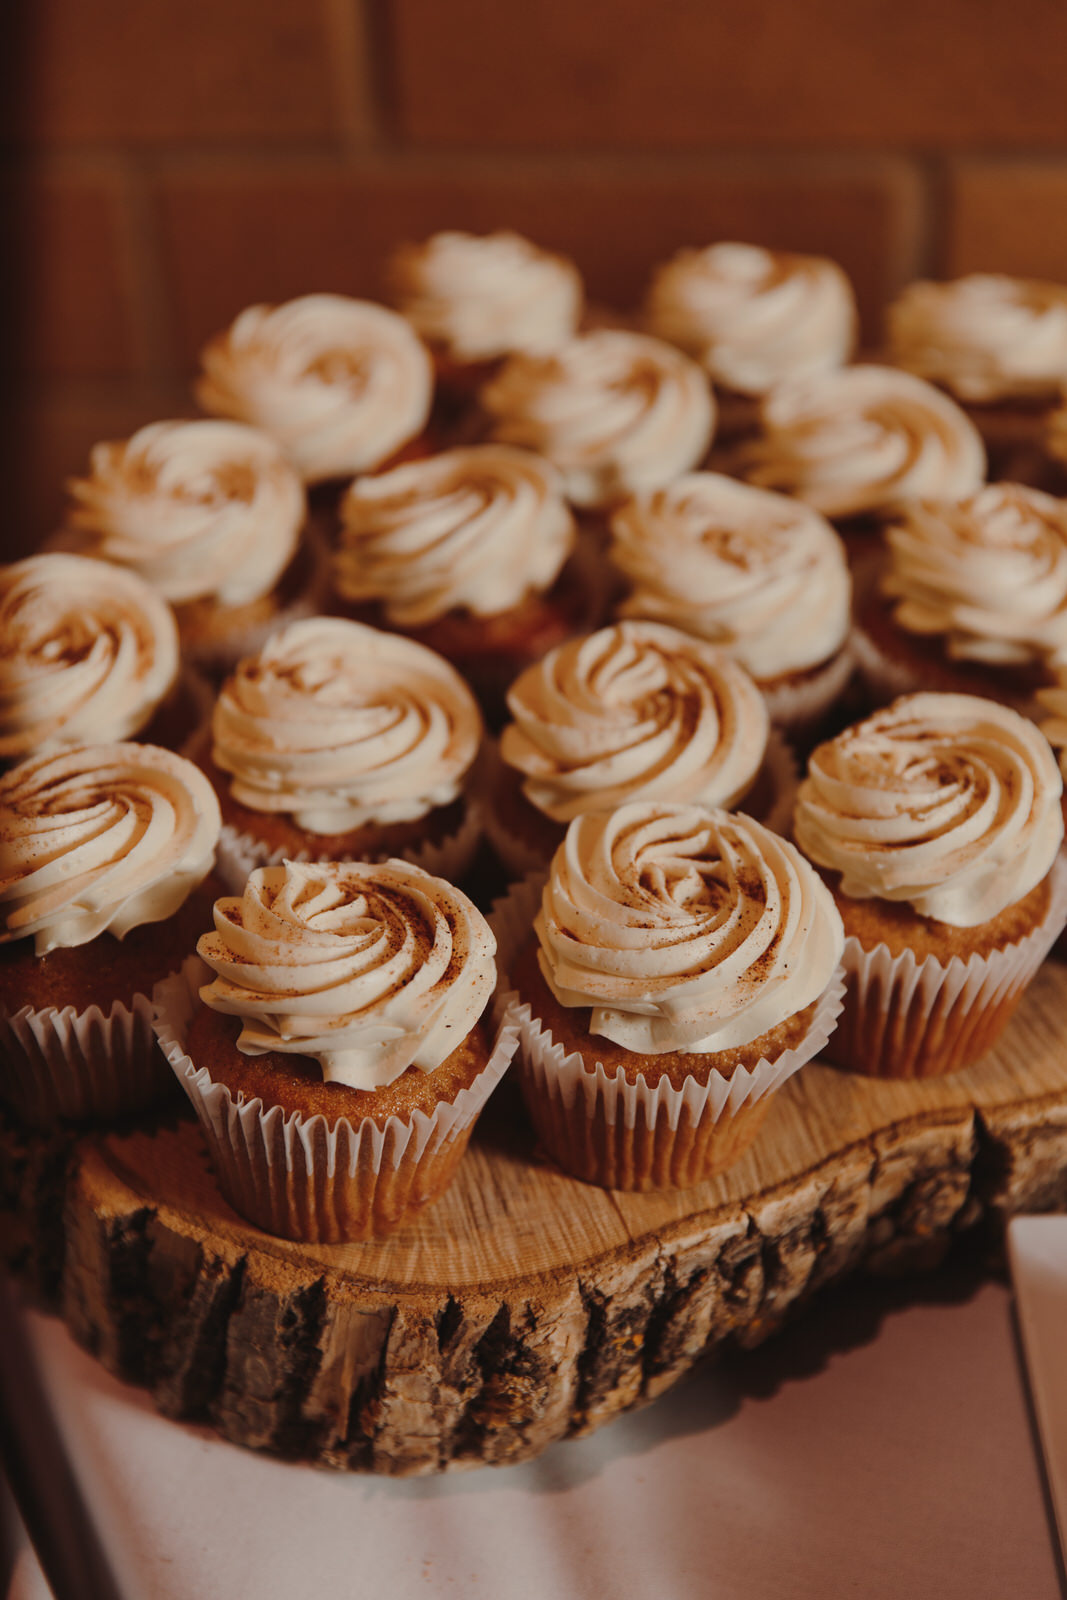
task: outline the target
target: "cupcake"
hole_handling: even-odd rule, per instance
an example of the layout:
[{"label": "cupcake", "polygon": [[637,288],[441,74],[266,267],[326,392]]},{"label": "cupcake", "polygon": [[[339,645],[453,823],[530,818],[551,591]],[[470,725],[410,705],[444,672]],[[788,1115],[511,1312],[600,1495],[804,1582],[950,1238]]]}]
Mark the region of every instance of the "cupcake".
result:
[{"label": "cupcake", "polygon": [[919,498],[956,498],[975,492],[984,480],[986,465],[981,436],[959,407],[939,390],[909,373],[875,365],[859,365],[779,385],[762,402],[759,436],[739,447],[733,466],[751,484],[793,495],[851,531],[861,531]]},{"label": "cupcake", "polygon": [[665,800],[731,809],[740,805],[781,832],[790,824],[797,775],[791,754],[779,736],[769,745],[769,721],[762,695],[744,670],[723,650],[660,623],[625,621],[567,642],[522,674],[507,695],[512,720],[503,731],[491,805],[486,807],[486,830],[500,858],[517,876],[547,865],[573,819],[587,811],[610,810],[637,800]]},{"label": "cupcake", "polygon": [[416,330],[433,355],[439,385],[451,398],[462,401],[471,397],[501,359],[516,352],[543,356],[567,342],[577,331],[583,304],[582,280],[572,261],[538,248],[515,232],[500,231],[485,235],[445,230],[418,244],[405,244],[394,252],[386,268],[391,300]]},{"label": "cupcake", "polygon": [[363,620],[396,629],[445,655],[468,678],[490,709],[502,703],[503,691],[520,670],[589,620],[591,603],[581,571],[571,561],[576,529],[554,468],[539,456],[509,446],[482,445],[456,449],[355,481],[341,503],[341,541],[333,565],[335,590]]},{"label": "cupcake", "polygon": [[220,873],[238,890],[252,868],[287,860],[368,860],[401,855],[449,876],[460,876],[472,857],[480,830],[479,814],[468,793],[470,773],[479,749],[483,724],[474,698],[453,667],[416,642],[344,619],[313,618],[290,625],[273,636],[258,655],[244,659],[222,687],[200,758],[219,795],[224,826],[220,846]]},{"label": "cupcake", "polygon": [[1062,854],[1061,777],[1048,742],[1032,722],[998,703],[968,695],[921,693],[900,699],[816,750],[798,796],[793,830],[799,847],[823,872],[844,921],[846,994],[843,1016],[826,1052],[829,1060],[851,1071],[879,1077],[912,1078],[954,1073],[975,1063],[995,1042],[1067,919],[1067,871]]},{"label": "cupcake", "polygon": [[333,294],[312,294],[276,306],[258,305],[246,309],[227,330],[211,340],[202,353],[203,372],[195,391],[205,411],[256,425],[277,440],[306,484],[325,484],[384,466],[422,433],[430,412],[434,375],[429,354],[404,318],[382,306]]},{"label": "cupcake", "polygon": [[1067,660],[1067,502],[1018,484],[996,483],[958,501],[916,501],[888,526],[880,592],[872,591],[863,602],[853,646],[871,694],[880,701],[920,689],[981,693],[1025,711],[1056,661]]},{"label": "cupcake", "polygon": [[714,428],[715,408],[707,378],[695,363],[668,344],[645,335],[614,329],[603,329],[576,337],[556,353],[543,356],[514,355],[481,391],[480,402],[488,417],[491,435],[499,442],[526,447],[548,458],[562,474],[565,495],[577,506],[591,511],[605,510],[630,494],[662,486],[698,464],[706,455]]},{"label": "cupcake", "polygon": [[624,614],[664,622],[706,639],[730,653],[755,680],[767,702],[772,721],[799,738],[818,726],[843,694],[852,672],[850,633],[851,582],[843,544],[828,522],[814,510],[785,496],[757,490],[715,473],[692,473],[659,491],[634,497],[617,511],[611,521],[611,560],[627,580],[630,590],[621,607]]},{"label": "cupcake", "polygon": [[1013,477],[1021,464],[1034,464],[1049,414],[1067,383],[1067,286],[989,274],[974,274],[947,282],[919,281],[908,286],[888,309],[889,355],[896,364],[944,388],[961,403],[983,436],[995,477]]},{"label": "cupcake", "polygon": [[223,670],[260,643],[273,626],[315,609],[317,578],[312,551],[300,545],[307,511],[301,482],[276,443],[266,433],[236,423],[202,420],[166,422],[146,426],[126,441],[98,444],[92,451],[88,476],[71,481],[72,506],[68,519],[70,541],[80,552],[131,570],[174,606],[185,657],[211,670]]},{"label": "cupcake", "polygon": [[75,555],[53,553],[33,556],[0,569],[0,763],[16,762],[31,754],[87,743],[119,741],[144,733],[149,742],[179,745],[194,732],[202,703],[191,679],[179,680],[178,631],[170,607],[137,576]]},{"label": "cupcake", "polygon": [[686,1187],[704,1181],[734,1161],[755,1137],[775,1088],[824,1047],[840,1004],[840,984],[834,980],[844,940],[829,891],[794,847],[747,816],[664,802],[636,802],[609,813],[588,813],[573,821],[555,857],[539,904],[529,885],[517,886],[500,913],[501,960],[518,995],[510,1014],[518,1025],[523,1094],[546,1154],[575,1176],[607,1187],[631,1189]]},{"label": "cupcake", "polygon": [[0,1094],[24,1120],[36,1124],[107,1118],[151,1104],[171,1083],[151,1029],[151,993],[156,982],[177,969],[192,949],[211,899],[210,874],[219,830],[219,808],[210,784],[194,764],[168,751],[141,743],[93,744],[33,757],[0,776]]},{"label": "cupcake", "polygon": [[386,1233],[441,1194],[453,1176],[479,1111],[511,1059],[515,1032],[488,1028],[481,1016],[495,984],[495,939],[479,911],[457,888],[401,860],[375,865],[353,862],[278,865],[253,871],[240,896],[216,902],[213,929],[198,940],[199,960],[157,991],[157,1030],[165,1053],[198,1114],[223,1193],[236,1211],[269,1232],[293,1239],[332,1242]]},{"label": "cupcake", "polygon": [[857,312],[851,284],[842,269],[828,258],[772,251],[748,244],[721,242],[699,249],[684,249],[656,269],[646,299],[646,321],[650,332],[682,349],[699,362],[713,381],[719,406],[718,438],[723,439],[752,430],[758,418],[758,399],[779,383],[833,370],[849,361],[857,337]]}]

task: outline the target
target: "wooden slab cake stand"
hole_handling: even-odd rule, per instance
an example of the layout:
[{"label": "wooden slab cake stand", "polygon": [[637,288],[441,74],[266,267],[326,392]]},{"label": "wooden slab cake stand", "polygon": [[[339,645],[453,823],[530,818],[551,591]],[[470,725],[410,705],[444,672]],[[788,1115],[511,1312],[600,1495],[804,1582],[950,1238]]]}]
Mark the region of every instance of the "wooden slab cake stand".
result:
[{"label": "wooden slab cake stand", "polygon": [[383,1242],[315,1247],[277,1241],[242,1222],[218,1195],[196,1123],[176,1118],[123,1134],[32,1138],[8,1125],[1,1133],[0,1226],[6,1258],[57,1298],[71,1330],[116,1374],[148,1386],[164,1413],[211,1423],[228,1439],[326,1465],[400,1475],[529,1458],[560,1437],[584,1433],[663,1392],[700,1357],[730,1344],[757,1344],[819,1287],[862,1263],[936,1262],[954,1233],[985,1217],[1059,1207],[1067,1195],[1067,966],[1046,964],[997,1050],[968,1074],[928,1082],[887,1084],[808,1065],[779,1093],[754,1149],[728,1174],[693,1191],[645,1195],[604,1192],[569,1179],[537,1161],[508,1083],[493,1102],[450,1192],[415,1223]]}]

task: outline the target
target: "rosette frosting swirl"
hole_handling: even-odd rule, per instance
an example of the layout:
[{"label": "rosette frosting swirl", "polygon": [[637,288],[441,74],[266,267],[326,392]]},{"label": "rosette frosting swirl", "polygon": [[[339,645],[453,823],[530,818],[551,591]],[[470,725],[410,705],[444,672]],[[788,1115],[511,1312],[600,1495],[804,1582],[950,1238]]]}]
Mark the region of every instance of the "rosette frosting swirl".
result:
[{"label": "rosette frosting swirl", "polygon": [[708,450],[716,413],[707,378],[694,362],[663,341],[623,330],[603,329],[577,337],[551,356],[513,356],[481,392],[481,402],[491,418],[493,436],[499,441],[527,447],[547,457],[561,472],[567,497],[580,506],[603,506],[631,493],[660,486],[696,465]]},{"label": "rosette frosting swirl", "polygon": [[233,422],[201,420],[161,422],[142,428],[127,441],[99,443],[91,452],[89,476],[70,482],[74,503],[69,520],[85,553],[131,569],[173,604],[211,597],[226,605],[241,605],[271,592],[297,548],[306,510],[302,484],[278,445],[265,432]]},{"label": "rosette frosting swirl", "polygon": [[56,948],[83,945],[107,930],[121,940],[133,927],[169,918],[211,870],[220,827],[219,803],[208,779],[190,762],[161,748],[132,742],[83,746],[27,760],[0,778],[0,942],[33,936],[38,957]]},{"label": "rosette frosting swirl", "polygon": [[179,666],[178,632],[169,606],[136,576],[79,556],[56,553],[34,556],[0,569],[0,759],[9,760],[62,746],[128,738],[142,729],[176,682]]},{"label": "rosette frosting swirl", "polygon": [[342,539],[334,564],[335,585],[350,601],[380,600],[390,621],[400,626],[416,626],[461,608],[477,615],[496,615],[517,605],[529,593],[549,589],[574,545],[575,525],[552,465],[527,451],[501,445],[478,445],[452,450],[355,481],[342,502]]},{"label": "rosette frosting swirl", "polygon": [[656,622],[625,621],[563,644],[521,674],[506,698],[514,722],[504,729],[500,748],[504,761],[524,775],[523,791],[534,806],[558,822],[568,822],[585,810],[610,810],[629,801],[659,799],[726,807],[736,804],[752,785],[763,759],[769,730],[767,709],[755,684],[724,651]]},{"label": "rosette frosting swirl", "polygon": [[739,473],[755,485],[790,493],[828,516],[847,516],[863,512],[894,510],[914,498],[951,498],[975,492],[985,478],[985,452],[978,431],[954,402],[931,385],[909,373],[886,367],[859,365],[781,385],[768,395],[762,405],[762,433],[739,453]]},{"label": "rosette frosting swirl", "polygon": [[777,252],[742,243],[720,242],[702,249],[685,249],[657,269],[650,287],[646,311],[651,332],[691,353],[718,384],[744,395],[762,395],[776,383],[836,368],[848,360],[856,339],[857,313],[851,286],[845,273],[828,258]]},{"label": "rosette frosting swirl", "polygon": [[342,833],[367,825],[412,821],[456,799],[478,751],[482,725],[476,701],[457,672],[438,654],[410,640],[342,619],[313,618],[295,623],[274,634],[259,654],[243,660],[221,691],[213,718],[213,759],[229,775],[234,799],[256,811],[289,813],[309,833]]},{"label": "rosette frosting swirl", "polygon": [[964,401],[979,403],[1001,400],[1052,397],[1067,383],[1067,286],[990,274],[975,274],[948,282],[919,281],[907,287],[888,310],[888,331],[892,359],[902,367],[943,386]]},{"label": "rosette frosting swirl", "polygon": [[828,890],[795,847],[746,816],[691,806],[636,801],[611,813],[591,813],[575,819],[555,856],[536,923],[543,975],[562,1006],[592,1007],[590,1030],[640,1054],[715,1052],[744,1046],[814,1002],[829,985],[843,952],[844,930]]},{"label": "rosette frosting swirl", "polygon": [[313,294],[277,306],[257,305],[243,311],[229,329],[209,342],[202,355],[203,375],[197,386],[197,397],[208,412],[252,423],[276,438],[307,482],[351,475],[377,466],[422,430],[429,413],[433,387],[432,364],[425,348],[403,316],[375,304],[332,294]]},{"label": "rosette frosting swirl", "polygon": [[558,347],[575,333],[582,310],[583,292],[581,279],[572,262],[538,248],[516,233],[502,231],[480,236],[458,231],[444,231],[419,244],[408,244],[395,251],[387,273],[393,300],[423,338],[464,362],[488,361],[518,350],[539,355]]},{"label": "rosette frosting swirl", "polygon": [[612,517],[612,559],[630,581],[632,591],[624,606],[625,613],[671,623],[723,647],[760,682],[828,662],[845,643],[850,629],[851,583],[842,541],[821,515],[793,499],[753,488],[716,473],[692,473],[665,488],[629,501]]},{"label": "rosette frosting swirl", "polygon": [[814,862],[841,874],[841,889],[846,896],[907,902],[921,915],[952,926],[973,927],[989,920],[1032,890],[1049,872],[1062,840],[1061,777],[1048,742],[1034,723],[998,703],[967,695],[923,693],[903,697],[815,750],[798,798],[793,831],[799,845]]},{"label": "rosette frosting swirl", "polygon": [[1002,665],[1067,660],[1067,502],[1019,484],[995,483],[958,502],[922,501],[909,506],[899,523],[886,530],[891,562],[881,587],[894,602],[894,618],[903,629],[922,635],[943,635],[948,656]]},{"label": "rosette frosting swirl", "polygon": [[237,1048],[246,1055],[280,1052],[317,1059],[325,1080],[368,1091],[389,1085],[411,1066],[428,1073],[441,1065],[466,1038],[495,988],[495,939],[480,912],[458,888],[403,861],[371,865],[360,863],[285,864],[252,871],[242,896],[216,902],[215,931],[199,939],[198,953],[215,972],[215,980],[199,991],[212,1009],[242,1018]]}]

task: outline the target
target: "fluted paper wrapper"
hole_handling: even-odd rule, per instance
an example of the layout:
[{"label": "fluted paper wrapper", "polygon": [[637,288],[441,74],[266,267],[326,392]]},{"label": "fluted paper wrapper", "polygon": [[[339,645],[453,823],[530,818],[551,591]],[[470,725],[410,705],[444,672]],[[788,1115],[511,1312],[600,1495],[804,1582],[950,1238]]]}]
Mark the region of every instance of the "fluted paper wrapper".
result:
[{"label": "fluted paper wrapper", "polygon": [[417,1108],[407,1120],[391,1115],[382,1127],[369,1117],[356,1124],[343,1117],[331,1126],[322,1115],[286,1114],[279,1105],[265,1109],[259,1097],[246,1101],[194,1063],[184,1051],[188,1029],[199,1005],[198,990],[213,974],[199,958],[193,957],[172,977],[155,988],[154,1026],[162,1051],[198,1116],[223,1195],[236,1212],[268,1233],[295,1240],[324,1243],[376,1237],[388,1233],[424,1205],[439,1197],[452,1179],[477,1117],[516,1053],[518,1031],[499,1004],[494,1009],[495,1037],[488,1063],[471,1086],[460,1090],[453,1102],[441,1102],[430,1116]]},{"label": "fluted paper wrapper", "polygon": [[[358,858],[362,860],[379,861],[398,858],[452,882],[458,882],[471,865],[482,833],[482,809],[477,799],[470,797],[462,820],[455,832],[438,841],[429,840],[402,849],[384,850]],[[294,853],[282,848],[272,850],[263,842],[225,823],[221,830],[216,853],[216,872],[232,893],[242,893],[252,870],[259,867],[276,866],[287,860],[308,862],[320,859],[307,849]]]},{"label": "fluted paper wrapper", "polygon": [[819,1000],[803,1042],[772,1060],[761,1059],[751,1069],[740,1067],[727,1078],[713,1069],[705,1083],[689,1076],[679,1090],[664,1079],[653,1087],[641,1080],[630,1084],[621,1068],[611,1078],[600,1064],[590,1072],[578,1052],[566,1052],[512,988],[507,973],[529,936],[544,882],[543,875],[518,883],[494,907],[490,921],[497,938],[505,1019],[517,1026],[521,1084],[527,1107],[546,1152],[571,1174],[604,1187],[633,1190],[692,1187],[730,1166],[751,1144],[768,1109],[771,1095],[797,1070],[825,1049],[841,1009],[844,984],[839,972]]},{"label": "fluted paper wrapper", "polygon": [[[501,761],[498,745],[487,741],[482,776],[484,832],[497,857],[513,878],[520,878],[546,871],[554,851],[544,854],[510,827],[498,814],[492,802],[494,775]],[[785,835],[791,826],[799,778],[795,754],[778,729],[771,726],[763,762],[755,782],[757,787],[764,776],[769,778],[772,794],[771,804],[761,816],[751,811],[745,796],[731,809],[753,815],[772,831]],[[595,795],[590,795],[589,809],[595,809]]]},{"label": "fluted paper wrapper", "polygon": [[107,1013],[95,1005],[80,1013],[73,1007],[24,1008],[10,1015],[0,1010],[0,1095],[26,1123],[40,1127],[51,1126],[61,1119],[79,1122],[106,1121],[131,1111],[142,1110],[165,1097],[172,1087],[170,1075],[152,1029],[152,1000],[137,993],[128,1006],[116,1001]]},{"label": "fluted paper wrapper", "polygon": [[815,672],[799,677],[795,681],[768,688],[760,685],[771,721],[787,733],[804,734],[814,730],[846,691],[855,666],[851,634],[839,652]]},{"label": "fluted paper wrapper", "polygon": [[854,1073],[881,1078],[919,1078],[948,1075],[973,1066],[995,1043],[1067,921],[1067,858],[1062,850],[1051,871],[1050,903],[1043,921],[1021,941],[985,956],[955,957],[946,965],[931,955],[920,961],[909,950],[894,957],[884,944],[866,951],[855,937],[847,938],[843,960],[846,985],[843,1011],[825,1056],[833,1064]]}]

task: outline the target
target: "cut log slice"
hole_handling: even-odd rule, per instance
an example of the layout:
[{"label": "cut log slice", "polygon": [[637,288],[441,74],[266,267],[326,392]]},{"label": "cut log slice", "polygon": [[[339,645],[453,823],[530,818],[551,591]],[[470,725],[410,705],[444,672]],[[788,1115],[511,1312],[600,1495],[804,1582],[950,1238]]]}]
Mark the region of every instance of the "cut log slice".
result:
[{"label": "cut log slice", "polygon": [[218,1195],[197,1125],[177,1117],[129,1132],[41,1140],[5,1127],[0,1212],[5,1255],[59,1301],[71,1329],[115,1373],[148,1386],[167,1415],[210,1422],[229,1440],[327,1465],[401,1475],[530,1458],[561,1437],[583,1434],[663,1392],[698,1359],[727,1345],[759,1343],[820,1286],[859,1265],[935,1264],[954,1234],[984,1217],[1060,1207],[1067,1195],[1067,968],[1049,963],[1042,972],[1000,1045],[978,1068],[949,1079],[902,1083],[864,1080],[813,1063],[780,1091],[754,1148],[727,1174],[694,1190],[646,1195],[602,1191],[570,1179],[536,1160],[514,1089],[506,1083],[490,1107],[450,1191],[417,1221],[383,1242],[333,1246],[296,1245],[266,1236],[233,1214]]}]

